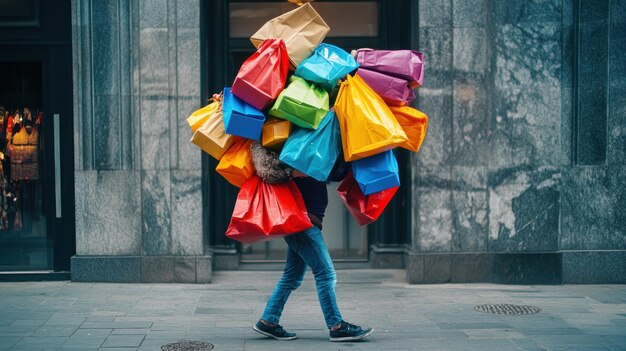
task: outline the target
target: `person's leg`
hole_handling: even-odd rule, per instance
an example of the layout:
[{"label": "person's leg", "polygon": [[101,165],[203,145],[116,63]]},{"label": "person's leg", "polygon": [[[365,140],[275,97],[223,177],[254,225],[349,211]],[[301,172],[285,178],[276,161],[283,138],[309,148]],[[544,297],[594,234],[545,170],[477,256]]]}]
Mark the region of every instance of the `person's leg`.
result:
[{"label": "person's leg", "polygon": [[342,317],[337,305],[335,292],[336,274],[333,264],[323,238],[321,230],[316,225],[304,232],[305,235],[289,236],[285,238],[293,249],[297,252],[307,265],[311,267],[316,283],[318,298],[326,323],[329,328],[338,325],[342,322]]},{"label": "person's leg", "polygon": [[[292,291],[296,289],[301,285],[306,269],[306,264],[302,259],[290,245],[288,249],[286,262],[283,275],[275,287],[275,288],[267,303],[266,307],[261,319],[271,324],[278,324],[285,304]],[[305,233],[299,233],[290,236],[297,236]]]}]

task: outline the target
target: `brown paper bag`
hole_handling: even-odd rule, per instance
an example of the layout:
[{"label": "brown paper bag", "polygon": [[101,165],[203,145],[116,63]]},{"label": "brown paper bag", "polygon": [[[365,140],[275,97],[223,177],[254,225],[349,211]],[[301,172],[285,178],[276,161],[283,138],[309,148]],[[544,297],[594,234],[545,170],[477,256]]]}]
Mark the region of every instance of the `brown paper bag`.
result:
[{"label": "brown paper bag", "polygon": [[307,3],[295,9],[268,21],[254,34],[250,38],[255,47],[259,47],[263,40],[270,38],[274,38],[283,39],[286,45],[290,61],[293,67],[297,67],[302,61],[311,55],[314,50],[324,39],[330,29],[321,17],[309,3]]},{"label": "brown paper bag", "polygon": [[196,145],[216,159],[220,160],[224,154],[230,147],[234,140],[232,135],[226,133],[224,127],[222,119],[222,113],[221,102],[219,102],[220,106],[216,110],[206,121],[193,135],[191,142]]}]

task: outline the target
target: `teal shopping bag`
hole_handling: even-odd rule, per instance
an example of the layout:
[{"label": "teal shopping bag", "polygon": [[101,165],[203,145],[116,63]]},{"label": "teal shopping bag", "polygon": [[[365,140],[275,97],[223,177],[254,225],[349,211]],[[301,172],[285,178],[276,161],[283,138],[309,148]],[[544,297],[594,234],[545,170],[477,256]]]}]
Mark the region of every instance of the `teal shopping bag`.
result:
[{"label": "teal shopping bag", "polygon": [[392,188],[400,185],[399,172],[398,164],[392,149],[391,150],[358,160],[352,162],[352,169],[355,178],[364,195],[368,195]]},{"label": "teal shopping bag", "polygon": [[338,121],[334,111],[330,111],[322,120],[317,129],[313,130],[304,128],[299,128],[289,136],[283,148],[279,157],[280,161],[305,174],[319,181],[326,181],[341,151],[341,136]]},{"label": "teal shopping bag", "polygon": [[360,66],[349,53],[338,47],[333,45],[322,43],[315,50],[313,54],[298,65],[294,75],[304,78],[309,81],[317,83],[328,90],[332,90],[337,84],[339,80]]}]

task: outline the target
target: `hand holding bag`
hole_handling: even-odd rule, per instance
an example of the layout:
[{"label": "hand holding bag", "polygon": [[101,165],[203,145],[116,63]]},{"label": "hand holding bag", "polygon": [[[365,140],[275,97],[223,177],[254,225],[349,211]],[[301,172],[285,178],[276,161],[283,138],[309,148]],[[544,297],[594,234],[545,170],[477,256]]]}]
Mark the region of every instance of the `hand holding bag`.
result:
[{"label": "hand holding bag", "polygon": [[305,174],[319,181],[326,181],[340,153],[341,148],[340,133],[337,119],[334,111],[330,111],[324,118],[316,130],[301,128],[297,129],[287,140],[283,148],[279,157],[280,161]]},{"label": "hand holding bag", "polygon": [[390,109],[407,135],[408,141],[398,146],[414,152],[418,152],[425,138],[428,125],[428,118],[426,114],[416,109],[406,106],[396,107],[390,105]]},{"label": "hand holding bag", "polygon": [[283,89],[285,85],[289,68],[289,62],[284,41],[281,39],[266,39],[259,47],[257,51],[243,63],[237,75],[231,88],[232,93],[251,105],[260,110],[267,108],[278,96]]},{"label": "hand holding bag", "polygon": [[317,47],[312,55],[301,63],[297,68],[294,74],[309,81],[317,83],[326,89],[331,90],[337,85],[338,81],[349,73],[357,69],[359,65],[356,61],[349,53],[338,47],[330,44],[322,43]]},{"label": "hand holding bag", "polygon": [[362,193],[351,172],[349,172],[340,184],[337,190],[338,194],[357,223],[362,226],[376,221],[380,216],[397,191],[399,187],[392,188],[376,193],[367,196]]},{"label": "hand holding bag", "polygon": [[256,48],[266,39],[271,38],[278,38],[284,40],[288,53],[289,59],[293,67],[297,67],[304,59],[306,59],[323,40],[330,29],[321,17],[309,3],[305,4],[268,21],[254,34],[250,38]]},{"label": "hand holding bag", "polygon": [[226,133],[257,141],[261,138],[262,126],[265,121],[265,117],[263,113],[249,104],[232,94],[230,88],[226,87],[223,93],[223,103],[222,108],[223,120]]},{"label": "hand holding bag", "polygon": [[250,147],[252,141],[242,138],[236,138],[233,144],[222,157],[216,168],[216,171],[225,178],[228,182],[237,187],[241,187],[245,182],[248,179],[255,175],[255,171],[251,156]]},{"label": "hand holding bag", "polygon": [[288,85],[280,94],[278,98],[267,114],[288,120],[297,125],[304,128],[316,129],[322,119],[327,113],[329,109],[329,95],[324,89],[301,78],[296,76],[291,76]]},{"label": "hand holding bag", "polygon": [[335,105],[335,110],[339,120],[341,132],[344,157],[346,161],[352,161],[377,154],[394,148],[407,140],[406,135],[385,103],[360,77],[357,72],[353,78],[349,74],[346,80],[341,83]]},{"label": "hand holding bag", "polygon": [[307,214],[305,204],[299,189],[292,179],[286,183],[271,184],[263,182],[259,177],[255,176],[246,182],[239,191],[230,223],[226,232],[226,237],[245,243],[251,243],[273,239],[300,232],[310,228],[312,224]]},{"label": "hand holding bag", "polygon": [[424,66],[424,56],[421,52],[410,50],[383,50],[359,49],[356,53],[356,59],[362,68],[369,69],[381,73],[390,75],[408,81],[411,88],[415,88],[421,86],[423,82]]}]

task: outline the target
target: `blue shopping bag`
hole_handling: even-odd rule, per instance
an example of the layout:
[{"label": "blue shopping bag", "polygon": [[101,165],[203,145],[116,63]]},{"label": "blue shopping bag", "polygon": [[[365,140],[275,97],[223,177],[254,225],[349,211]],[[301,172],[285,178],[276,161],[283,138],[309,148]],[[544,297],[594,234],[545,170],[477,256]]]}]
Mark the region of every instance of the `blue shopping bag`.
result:
[{"label": "blue shopping bag", "polygon": [[326,181],[341,151],[341,139],[339,125],[337,118],[334,111],[329,111],[320,123],[317,129],[299,128],[289,136],[283,148],[279,157],[280,161],[305,174],[319,181]]},{"label": "blue shopping bag", "polygon": [[315,50],[311,56],[298,65],[294,74],[309,81],[317,83],[328,90],[332,90],[337,84],[340,79],[352,71],[360,66],[356,61],[349,53],[338,47],[333,45],[322,43]]},{"label": "blue shopping bag", "polygon": [[258,141],[260,140],[262,128],[265,121],[265,117],[263,113],[251,105],[232,94],[229,87],[225,87],[223,93],[223,103],[222,108],[223,120],[226,133]]},{"label": "blue shopping bag", "polygon": [[392,150],[388,151],[354,161],[352,163],[353,175],[365,196],[382,191],[391,188],[399,186],[400,184],[398,164]]}]

